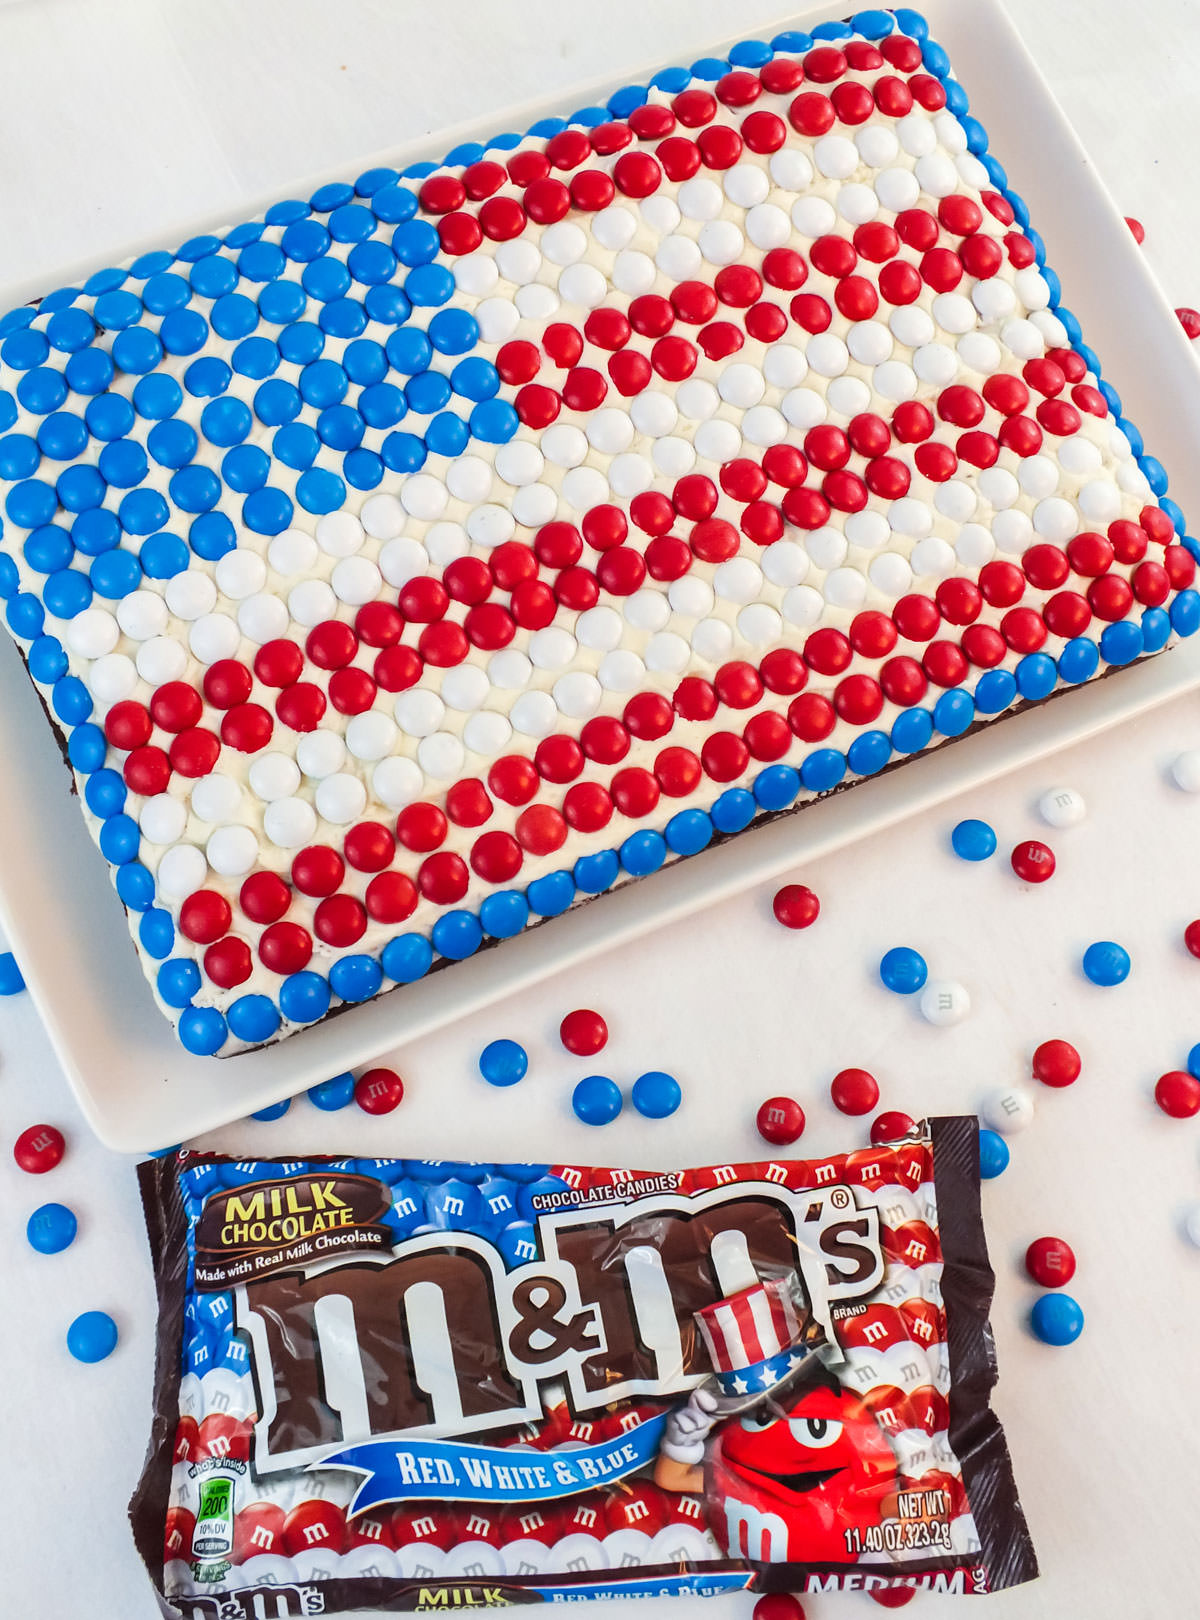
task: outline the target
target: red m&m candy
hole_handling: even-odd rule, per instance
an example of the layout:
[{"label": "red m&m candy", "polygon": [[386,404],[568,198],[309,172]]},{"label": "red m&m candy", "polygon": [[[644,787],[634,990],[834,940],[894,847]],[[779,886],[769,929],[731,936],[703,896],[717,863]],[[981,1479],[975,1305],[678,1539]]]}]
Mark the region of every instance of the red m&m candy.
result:
[{"label": "red m&m candy", "polygon": [[759,1598],[755,1604],[752,1615],[752,1620],[805,1620],[805,1612],[803,1606],[795,1596],[789,1593],[780,1592],[767,1594]]},{"label": "red m&m candy", "polygon": [[1031,1243],[1026,1251],[1025,1262],[1026,1269],[1033,1281],[1046,1288],[1059,1288],[1068,1283],[1075,1274],[1076,1260],[1072,1248],[1061,1238],[1047,1236],[1038,1239]]},{"label": "red m&m candy", "polygon": [[831,1097],[835,1105],[841,1112],[853,1115],[869,1113],[877,1104],[879,1099],[879,1087],[873,1076],[867,1071],[857,1068],[848,1068],[838,1073],[830,1085]]},{"label": "red m&m candy", "polygon": [[775,919],[788,929],[799,930],[812,926],[820,913],[820,900],[812,890],[802,885],[786,885],[775,894],[772,904]]},{"label": "red m&m candy", "polygon": [[1032,1072],[1034,1077],[1044,1084],[1054,1088],[1062,1088],[1074,1083],[1081,1071],[1081,1058],[1075,1047],[1068,1042],[1060,1039],[1054,1039],[1041,1043],[1035,1050],[1032,1061]]},{"label": "red m&m candy", "polygon": [[1200,1112],[1200,1081],[1186,1071],[1179,1070],[1168,1072],[1160,1077],[1155,1088],[1155,1099],[1160,1109],[1173,1118],[1188,1118]]},{"label": "red m&m candy", "polygon": [[757,1112],[756,1126],[763,1139],[773,1145],[788,1145],[795,1142],[802,1135],[805,1125],[805,1117],[801,1106],[795,1099],[783,1096],[775,1096],[764,1102]]},{"label": "red m&m candy", "polygon": [[361,1109],[371,1115],[380,1115],[392,1112],[403,1099],[404,1087],[400,1076],[387,1067],[374,1067],[364,1072],[354,1084],[354,1100]]},{"label": "red m&m candy", "polygon": [[18,1167],[30,1174],[45,1173],[57,1166],[63,1156],[65,1149],[64,1137],[58,1129],[50,1125],[41,1124],[29,1127],[19,1135],[14,1145],[13,1154]]},{"label": "red m&m candy", "polygon": [[567,1051],[579,1056],[591,1056],[602,1050],[607,1042],[609,1033],[607,1024],[602,1015],[592,1009],[577,1009],[565,1015],[560,1024],[559,1033],[563,1046]]},{"label": "red m&m candy", "polygon": [[1056,864],[1054,855],[1048,846],[1038,840],[1030,840],[1017,845],[1012,852],[1011,863],[1014,873],[1025,882],[1040,883],[1049,879],[1054,873]]},{"label": "red m&m candy", "polygon": [[1188,924],[1184,934],[1184,943],[1189,953],[1195,957],[1200,958],[1200,920],[1195,920]]},{"label": "red m&m candy", "polygon": [[915,1129],[915,1122],[906,1112],[891,1110],[880,1114],[873,1120],[870,1130],[871,1145],[877,1146],[903,1138]]}]

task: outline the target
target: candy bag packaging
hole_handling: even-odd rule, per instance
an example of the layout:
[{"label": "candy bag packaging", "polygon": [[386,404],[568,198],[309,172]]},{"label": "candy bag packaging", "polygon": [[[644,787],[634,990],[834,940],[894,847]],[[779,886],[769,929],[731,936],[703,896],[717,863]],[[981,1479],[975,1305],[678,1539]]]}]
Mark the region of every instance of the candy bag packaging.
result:
[{"label": "candy bag packaging", "polygon": [[1032,1578],[1037,1568],[989,1394],[996,1377],[987,1314],[993,1283],[980,1220],[977,1128],[973,1119],[936,1119],[900,1141],[818,1160],[779,1160],[666,1172],[374,1159],[234,1160],[184,1151],[140,1168],[160,1309],[153,1431],[145,1468],[130,1508],[136,1541],[168,1615],[194,1620],[264,1620],[366,1609],[407,1610],[687,1592],[875,1590],[896,1586],[983,1593]]}]

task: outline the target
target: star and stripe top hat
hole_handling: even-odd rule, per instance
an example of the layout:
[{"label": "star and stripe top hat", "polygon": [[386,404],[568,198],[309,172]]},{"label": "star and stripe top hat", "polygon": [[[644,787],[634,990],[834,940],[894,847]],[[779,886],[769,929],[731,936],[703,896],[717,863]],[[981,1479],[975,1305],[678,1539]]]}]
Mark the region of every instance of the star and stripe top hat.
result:
[{"label": "star and stripe top hat", "polygon": [[720,1411],[728,1413],[747,1409],[779,1394],[819,1365],[815,1352],[825,1341],[824,1332],[802,1299],[793,1276],[765,1280],[696,1311],[695,1318],[713,1366]]}]

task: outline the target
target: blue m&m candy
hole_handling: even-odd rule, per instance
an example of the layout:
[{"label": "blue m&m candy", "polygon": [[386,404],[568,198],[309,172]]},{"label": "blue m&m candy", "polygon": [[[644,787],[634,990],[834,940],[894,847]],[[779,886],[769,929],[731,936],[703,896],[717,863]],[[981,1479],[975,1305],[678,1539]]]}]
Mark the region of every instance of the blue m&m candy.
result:
[{"label": "blue m&m candy", "polygon": [[572,1106],[576,1115],[583,1123],[596,1126],[604,1125],[614,1121],[621,1111],[623,1101],[620,1089],[612,1079],[598,1074],[586,1077],[577,1084],[572,1095]]},{"label": "blue m&m candy", "polygon": [[926,960],[914,948],[901,946],[893,948],[886,952],[879,965],[879,977],[884,986],[895,993],[906,995],[914,994],[925,985],[928,975]]},{"label": "blue m&m candy", "polygon": [[662,1071],[650,1071],[640,1076],[633,1085],[631,1097],[635,1109],[645,1117],[655,1119],[666,1118],[675,1112],[680,1105],[682,1097],[680,1085],[674,1077]]},{"label": "blue m&m candy", "polygon": [[993,828],[986,822],[976,819],[967,819],[958,823],[952,831],[951,842],[954,853],[965,861],[978,862],[988,859],[997,849],[997,837]]},{"label": "blue m&m candy", "polygon": [[284,1116],[290,1109],[290,1099],[285,1099],[280,1102],[254,1112],[251,1117],[256,1121],[269,1122]]},{"label": "blue m&m candy", "polygon": [[1106,988],[1122,983],[1128,976],[1131,968],[1131,960],[1128,952],[1117,943],[1110,941],[1097,941],[1087,947],[1083,956],[1082,965],[1084,974],[1093,983]]},{"label": "blue m&m candy", "polygon": [[1070,1295],[1058,1291],[1039,1296],[1030,1313],[1030,1325],[1035,1336],[1044,1343],[1053,1346],[1064,1346],[1077,1340],[1083,1331],[1084,1314],[1077,1301]]},{"label": "blue m&m candy", "polygon": [[998,1132],[988,1129],[980,1129],[979,1136],[980,1170],[982,1179],[993,1179],[1003,1173],[1010,1161],[1010,1150],[1006,1141]]},{"label": "blue m&m candy", "polygon": [[324,1111],[336,1111],[349,1105],[354,1098],[355,1077],[351,1072],[345,1072],[318,1084],[309,1089],[308,1096],[315,1106]]},{"label": "blue m&m candy", "polygon": [[77,1221],[75,1215],[67,1206],[57,1203],[48,1203],[35,1210],[28,1220],[26,1230],[28,1241],[33,1248],[42,1254],[54,1254],[66,1249],[74,1240],[77,1230]]},{"label": "blue m&m candy", "polygon": [[527,1052],[520,1044],[510,1039],[501,1038],[490,1042],[484,1049],[479,1058],[479,1069],[482,1076],[490,1085],[506,1088],[517,1083],[527,1074],[529,1061]]},{"label": "blue m&m candy", "polygon": [[0,955],[0,995],[13,995],[25,989],[25,982],[12,953],[3,951]]},{"label": "blue m&m candy", "polygon": [[67,1346],[70,1353],[76,1360],[86,1363],[96,1363],[110,1355],[117,1344],[118,1332],[116,1324],[108,1314],[100,1311],[89,1311],[80,1315],[71,1323],[67,1333]]}]

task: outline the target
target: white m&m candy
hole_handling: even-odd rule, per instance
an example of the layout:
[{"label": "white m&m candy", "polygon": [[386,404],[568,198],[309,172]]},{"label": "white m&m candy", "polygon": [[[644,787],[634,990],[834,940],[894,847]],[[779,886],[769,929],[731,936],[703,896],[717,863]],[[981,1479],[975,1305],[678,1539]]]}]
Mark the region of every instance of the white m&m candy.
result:
[{"label": "white m&m candy", "polygon": [[1023,1087],[1013,1086],[995,1090],[986,1097],[980,1109],[980,1116],[987,1126],[1003,1134],[1014,1134],[1026,1128],[1033,1121],[1035,1110],[1034,1099],[1030,1091]]},{"label": "white m&m candy", "polygon": [[926,1021],[937,1026],[947,1026],[960,1022],[970,1012],[970,997],[965,987],[957,981],[945,980],[930,980],[921,993],[919,1003],[920,1012]]},{"label": "white m&m candy", "polygon": [[1058,828],[1074,826],[1086,817],[1086,804],[1081,794],[1073,789],[1060,787],[1049,790],[1039,798],[1037,807],[1039,815],[1048,825]]}]

